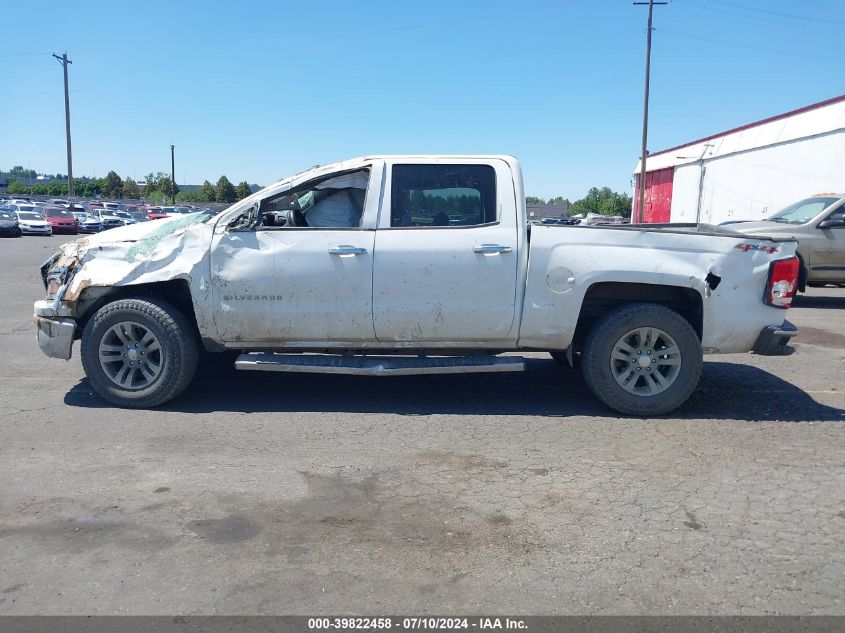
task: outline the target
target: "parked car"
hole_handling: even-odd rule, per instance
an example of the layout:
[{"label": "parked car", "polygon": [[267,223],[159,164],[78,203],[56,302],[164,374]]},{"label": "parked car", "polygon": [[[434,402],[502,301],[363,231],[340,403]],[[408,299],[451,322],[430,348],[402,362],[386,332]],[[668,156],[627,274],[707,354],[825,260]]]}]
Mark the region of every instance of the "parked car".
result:
[{"label": "parked car", "polygon": [[157,206],[147,208],[147,216],[149,220],[163,219],[170,216],[164,211],[162,207]]},{"label": "parked car", "polygon": [[16,218],[11,210],[5,210],[0,206],[0,236],[7,237],[19,237],[22,235],[22,231]]},{"label": "parked car", "polygon": [[[18,210],[15,214],[18,222],[23,234],[28,235],[39,235],[48,236],[52,235],[52,231],[51,224],[39,213],[35,211],[35,207],[29,207],[34,210]],[[25,205],[17,205],[22,207]]]},{"label": "parked car", "polygon": [[122,226],[128,223],[124,219],[117,216],[114,212],[101,207],[89,207],[89,215],[101,222],[104,230]]},{"label": "parked car", "polygon": [[[520,167],[513,157],[389,156],[363,158],[315,168],[281,181],[215,215],[202,213],[120,228],[66,244],[41,267],[47,297],[34,305],[38,344],[47,356],[69,359],[73,341],[81,338],[80,357],[91,387],[104,399],[123,407],[153,407],[174,398],[192,381],[202,346],[209,351],[240,350],[236,369],[374,375],[522,371],[527,366],[520,356],[498,356],[501,352],[546,350],[567,363],[578,357],[588,387],[609,407],[626,415],[663,415],[685,402],[698,385],[704,353],[780,354],[797,330],[783,318],[791,303],[799,268],[793,240],[746,236],[708,226],[533,226],[529,243]],[[287,226],[268,226],[265,215],[283,209],[291,210]]]},{"label": "parked car", "polygon": [[803,292],[808,287],[823,286],[827,284],[845,285],[845,194],[818,194],[797,202],[774,214],[764,221],[748,222],[729,222],[727,228],[746,235],[771,235],[777,237],[789,237],[798,241],[797,253],[800,263],[799,290]]},{"label": "parked car", "polygon": [[78,222],[74,215],[67,209],[56,206],[52,206],[43,208],[43,214],[45,218],[50,224],[54,234],[61,233],[78,234]]},{"label": "parked car", "polygon": [[135,205],[127,205],[124,211],[129,214],[131,218],[138,222],[143,222],[148,221],[147,212],[143,206]]},{"label": "parked car", "polygon": [[74,212],[74,216],[76,217],[78,224],[78,229],[79,233],[87,233],[85,234],[97,233],[103,230],[103,226],[101,221],[91,216],[84,212]]},{"label": "parked car", "polygon": [[134,224],[137,223],[137,220],[133,218],[131,214],[126,211],[119,210],[117,211],[113,211],[114,215],[122,220],[124,225]]}]

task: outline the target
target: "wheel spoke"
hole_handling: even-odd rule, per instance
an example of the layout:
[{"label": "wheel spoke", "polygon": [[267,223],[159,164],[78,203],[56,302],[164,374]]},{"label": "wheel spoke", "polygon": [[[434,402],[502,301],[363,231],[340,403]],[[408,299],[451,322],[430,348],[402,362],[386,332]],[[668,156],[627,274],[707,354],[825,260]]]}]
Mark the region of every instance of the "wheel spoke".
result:
[{"label": "wheel spoke", "polygon": [[145,335],[141,339],[139,342],[140,348],[147,348],[151,343],[156,342],[157,344],[157,340],[155,336],[151,331],[147,331]]},{"label": "wheel spoke", "polygon": [[623,361],[621,362],[630,363],[632,354],[618,348],[615,348],[611,355],[612,360]]},{"label": "wheel spoke", "polygon": [[651,394],[656,393],[662,390],[656,383],[651,374],[645,373],[643,375],[646,387]]},{"label": "wheel spoke", "polygon": [[633,347],[623,340],[619,339],[614,347],[614,351],[626,352],[629,356],[633,356],[636,352],[634,347]]},{"label": "wheel spoke", "polygon": [[127,379],[130,373],[131,368],[132,369],[128,363],[124,363],[122,367],[118,371],[113,379],[116,383],[125,388],[129,386],[127,383]]},{"label": "wheel spoke", "polygon": [[160,345],[157,339],[154,339],[152,343],[146,346],[144,350],[146,354],[150,354],[154,352],[160,351]]},{"label": "wheel spoke", "polygon": [[616,376],[617,381],[623,382],[627,382],[630,377],[634,372],[634,366],[628,366],[627,368],[618,374]]},{"label": "wheel spoke", "polygon": [[149,384],[155,379],[155,374],[145,364],[141,364],[139,368],[142,374]]},{"label": "wheel spoke", "polygon": [[659,371],[650,372],[649,376],[656,381],[661,391],[666,389],[670,384],[666,377]]}]

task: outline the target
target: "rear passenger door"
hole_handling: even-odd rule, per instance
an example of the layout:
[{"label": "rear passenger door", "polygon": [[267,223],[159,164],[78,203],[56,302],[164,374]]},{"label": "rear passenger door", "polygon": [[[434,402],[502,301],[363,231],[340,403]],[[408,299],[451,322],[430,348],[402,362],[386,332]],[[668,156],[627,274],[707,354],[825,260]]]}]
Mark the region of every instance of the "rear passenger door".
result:
[{"label": "rear passenger door", "polygon": [[492,346],[516,341],[514,325],[518,253],[516,209],[510,170],[504,161],[477,162],[452,160],[445,162],[433,159],[429,162],[397,162],[389,165],[376,239],[373,278],[373,319],[377,339],[381,342],[394,342],[408,346],[417,343]]}]

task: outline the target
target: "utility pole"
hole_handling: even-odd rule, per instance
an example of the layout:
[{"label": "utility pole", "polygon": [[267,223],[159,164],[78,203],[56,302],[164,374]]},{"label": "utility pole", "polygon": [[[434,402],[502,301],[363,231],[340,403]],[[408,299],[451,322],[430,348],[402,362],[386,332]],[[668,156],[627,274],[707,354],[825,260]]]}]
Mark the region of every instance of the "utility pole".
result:
[{"label": "utility pole", "polygon": [[176,147],[172,144],[170,145],[171,153],[171,204],[175,206],[175,187],[176,189],[175,180],[175,158],[174,147]]},{"label": "utility pole", "polygon": [[73,62],[68,59],[66,51],[62,56],[55,54],[52,55],[63,65],[66,129],[67,160],[68,180],[68,196],[71,200],[74,196],[73,183],[72,156],[70,118],[68,80],[68,65]]},{"label": "utility pole", "polygon": [[642,136],[638,211],[636,221],[642,222],[644,213],[647,149],[648,122],[650,67],[652,37],[653,9],[655,5],[665,5],[669,3],[665,2],[656,2],[653,0],[648,0],[648,2],[633,2],[634,5],[648,5],[648,17],[646,51],[645,78]]}]

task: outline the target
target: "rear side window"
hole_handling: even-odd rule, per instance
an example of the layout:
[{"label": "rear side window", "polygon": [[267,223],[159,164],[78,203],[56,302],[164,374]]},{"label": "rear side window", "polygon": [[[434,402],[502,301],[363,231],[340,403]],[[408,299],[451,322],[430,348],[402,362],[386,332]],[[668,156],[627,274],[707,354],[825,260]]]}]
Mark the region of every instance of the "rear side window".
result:
[{"label": "rear side window", "polygon": [[402,164],[393,166],[391,194],[391,227],[450,227],[471,226],[496,222],[496,187],[495,170],[489,165]]}]

